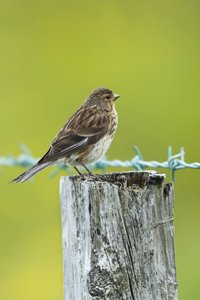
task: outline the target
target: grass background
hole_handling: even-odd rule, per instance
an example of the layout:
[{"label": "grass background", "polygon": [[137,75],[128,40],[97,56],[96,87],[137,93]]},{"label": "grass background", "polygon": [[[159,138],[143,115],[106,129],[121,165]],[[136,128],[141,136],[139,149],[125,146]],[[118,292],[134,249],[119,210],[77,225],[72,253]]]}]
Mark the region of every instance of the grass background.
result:
[{"label": "grass background", "polygon": [[[200,161],[199,121],[200,103],[199,81],[200,77],[200,2],[194,0],[144,1],[115,0],[105,1],[74,1],[62,0],[52,1],[42,0],[28,1],[0,0],[0,97],[1,101],[0,120],[0,133],[1,139],[0,156],[7,154],[20,155],[19,143],[23,142],[30,148],[34,156],[39,157],[46,151],[52,139],[65,122],[94,88],[101,86],[107,86],[122,96],[116,105],[119,115],[119,127],[114,141],[108,153],[110,159],[129,159],[133,156],[132,145],[138,145],[146,160],[165,160],[167,156],[167,146],[172,145],[175,152],[185,145],[187,162]],[[23,171],[19,168],[2,168],[0,178],[0,298],[6,300],[28,300],[63,300],[61,233],[59,198],[59,175],[52,180],[48,179],[49,169],[42,172],[34,181],[21,185],[7,185],[8,181]],[[196,300],[200,299],[199,281],[200,267],[199,255],[200,251],[200,206],[199,191],[200,171],[184,170],[177,174],[175,190],[176,257],[179,288],[179,299],[184,300],[191,299]]]}]

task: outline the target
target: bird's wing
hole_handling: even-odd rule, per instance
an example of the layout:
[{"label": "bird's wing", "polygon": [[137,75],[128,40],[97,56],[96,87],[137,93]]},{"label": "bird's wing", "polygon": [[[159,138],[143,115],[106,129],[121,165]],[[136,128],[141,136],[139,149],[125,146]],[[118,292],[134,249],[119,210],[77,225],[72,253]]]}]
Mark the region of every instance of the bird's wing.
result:
[{"label": "bird's wing", "polygon": [[49,150],[42,159],[42,161],[56,160],[71,154],[75,151],[77,151],[87,145],[93,144],[106,134],[109,124],[109,119],[107,114],[98,112],[98,114],[96,110],[90,108],[86,109],[85,108],[78,111],[59,132],[53,141]]}]

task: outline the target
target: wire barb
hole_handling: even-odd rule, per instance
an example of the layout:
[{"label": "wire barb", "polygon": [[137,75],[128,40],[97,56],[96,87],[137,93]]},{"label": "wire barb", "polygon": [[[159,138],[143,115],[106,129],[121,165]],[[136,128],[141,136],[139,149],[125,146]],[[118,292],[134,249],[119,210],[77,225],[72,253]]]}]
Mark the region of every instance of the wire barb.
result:
[{"label": "wire barb", "polygon": [[[175,172],[182,169],[189,168],[196,169],[200,169],[200,163],[196,162],[190,164],[185,162],[185,154],[184,147],[181,147],[180,153],[173,155],[172,146],[168,146],[168,160],[163,162],[151,161],[145,161],[138,147],[134,145],[133,149],[136,154],[130,161],[109,160],[105,157],[98,161],[89,165],[89,168],[93,170],[98,170],[105,171],[108,167],[121,168],[131,168],[135,169],[139,171],[143,170],[146,168],[160,168],[167,169],[171,170],[172,180],[175,181]],[[28,168],[35,164],[39,160],[31,156],[30,150],[24,145],[20,145],[23,152],[19,157],[14,157],[10,155],[4,157],[0,157],[0,166],[20,166],[24,168]],[[71,169],[64,164],[59,163],[55,164],[56,168],[50,175],[52,177],[56,176],[61,170],[64,170],[71,174]]]}]

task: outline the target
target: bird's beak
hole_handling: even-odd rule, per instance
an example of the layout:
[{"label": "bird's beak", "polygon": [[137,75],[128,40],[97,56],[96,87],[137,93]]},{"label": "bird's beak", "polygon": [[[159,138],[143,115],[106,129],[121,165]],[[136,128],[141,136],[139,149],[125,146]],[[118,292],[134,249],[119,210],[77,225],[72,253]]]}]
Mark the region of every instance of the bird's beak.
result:
[{"label": "bird's beak", "polygon": [[115,94],[114,93],[113,100],[114,101],[116,101],[120,96],[121,95]]}]

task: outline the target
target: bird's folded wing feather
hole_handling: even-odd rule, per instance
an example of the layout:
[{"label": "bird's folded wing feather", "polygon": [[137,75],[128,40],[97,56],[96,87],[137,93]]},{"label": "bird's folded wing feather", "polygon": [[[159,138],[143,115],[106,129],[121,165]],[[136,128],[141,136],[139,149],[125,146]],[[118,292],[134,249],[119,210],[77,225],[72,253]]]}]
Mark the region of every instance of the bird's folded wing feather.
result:
[{"label": "bird's folded wing feather", "polygon": [[61,130],[57,135],[53,141],[49,150],[46,154],[42,159],[43,161],[50,160],[56,160],[63,157],[69,155],[75,151],[77,151],[87,145],[93,144],[106,134],[109,124],[109,118],[107,114],[103,113],[98,113],[93,109],[90,108],[86,109],[82,109],[77,112],[68,122]]}]

